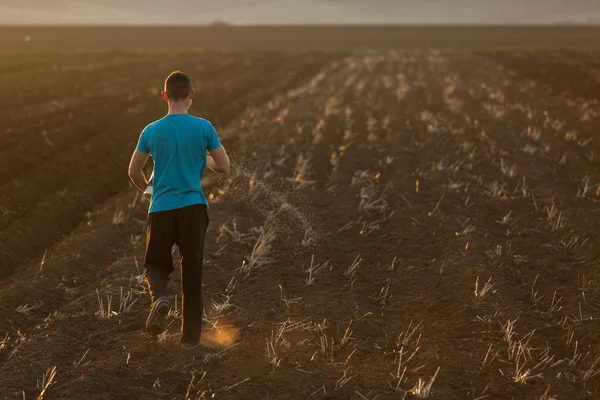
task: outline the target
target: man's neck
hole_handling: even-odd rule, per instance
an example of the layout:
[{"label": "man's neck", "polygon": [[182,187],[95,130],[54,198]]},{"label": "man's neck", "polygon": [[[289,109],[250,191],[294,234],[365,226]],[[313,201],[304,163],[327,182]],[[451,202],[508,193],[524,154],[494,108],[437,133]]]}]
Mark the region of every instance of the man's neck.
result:
[{"label": "man's neck", "polygon": [[173,103],[175,104],[170,104],[169,107],[168,114],[187,114],[188,112],[188,108],[183,104],[177,103]]}]

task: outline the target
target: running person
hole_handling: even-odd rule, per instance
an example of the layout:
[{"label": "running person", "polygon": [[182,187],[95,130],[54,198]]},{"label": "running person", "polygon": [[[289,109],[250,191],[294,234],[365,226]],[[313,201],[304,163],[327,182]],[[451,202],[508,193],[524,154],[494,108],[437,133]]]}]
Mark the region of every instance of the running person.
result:
[{"label": "running person", "polygon": [[174,270],[171,252],[173,245],[177,244],[181,252],[182,312],[181,344],[192,348],[200,343],[203,310],[202,281],[203,253],[206,229],[209,222],[207,211],[208,202],[203,193],[200,179],[206,167],[218,172],[229,172],[229,159],[212,124],[207,120],[189,115],[188,111],[195,96],[191,78],[183,72],[176,71],[167,76],[161,96],[168,104],[168,115],[146,126],[141,134],[129,166],[129,176],[140,191],[145,192],[148,186],[148,181],[142,169],[151,154],[154,162],[153,190],[149,209],[146,248],[144,263],[146,280],[152,300],[152,305],[146,324],[147,333],[157,335],[165,331],[164,321],[171,307],[166,292],[170,273]]}]

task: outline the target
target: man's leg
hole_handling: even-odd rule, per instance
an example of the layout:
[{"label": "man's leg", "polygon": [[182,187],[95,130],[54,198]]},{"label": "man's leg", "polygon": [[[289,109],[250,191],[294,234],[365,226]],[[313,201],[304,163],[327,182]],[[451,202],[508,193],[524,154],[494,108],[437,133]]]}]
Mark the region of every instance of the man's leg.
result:
[{"label": "man's leg", "polygon": [[203,310],[202,287],[202,272],[205,234],[208,224],[208,218],[206,207],[202,205],[195,205],[177,210],[177,241],[181,254],[182,303],[182,331],[181,343],[195,346],[200,341]]},{"label": "man's leg", "polygon": [[171,254],[171,249],[174,242],[175,234],[175,214],[172,210],[167,212],[150,213],[148,219],[146,250],[144,263],[146,280],[152,300],[152,307],[147,320],[146,327],[149,334],[156,335],[161,333],[164,329],[164,319],[170,308],[167,295],[167,286],[170,274],[173,270],[173,262]]}]

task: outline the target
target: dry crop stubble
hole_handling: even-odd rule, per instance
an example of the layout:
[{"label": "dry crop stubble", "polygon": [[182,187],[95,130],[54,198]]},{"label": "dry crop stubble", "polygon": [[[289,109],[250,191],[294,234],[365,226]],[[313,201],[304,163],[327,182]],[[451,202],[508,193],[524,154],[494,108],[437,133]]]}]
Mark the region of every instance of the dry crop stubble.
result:
[{"label": "dry crop stubble", "polygon": [[[205,253],[206,337],[222,346],[204,354],[175,350],[179,302],[170,315],[168,333],[155,342],[140,334],[148,304],[134,260],[142,258],[143,205],[133,200],[108,205],[60,246],[44,246],[36,260],[25,267],[44,290],[28,293],[24,284],[3,287],[3,293],[19,299],[11,302],[6,334],[0,343],[2,386],[34,398],[46,387],[45,395],[75,397],[107,390],[129,398],[233,398],[301,396],[305,398],[375,399],[398,398],[540,399],[597,397],[600,363],[594,344],[598,329],[594,305],[599,301],[593,229],[598,179],[590,152],[597,146],[586,134],[595,117],[593,104],[588,107],[590,122],[582,121],[580,94],[570,97],[543,90],[486,58],[466,52],[394,51],[350,55],[315,72],[292,91],[280,90],[264,105],[254,102],[223,131],[237,165],[230,177],[210,184],[211,220]],[[119,231],[116,255],[94,263],[89,243]],[[40,302],[58,283],[65,287],[63,298]],[[176,274],[170,288],[175,293],[179,283]],[[244,96],[243,89],[234,89],[231,96]]]}]

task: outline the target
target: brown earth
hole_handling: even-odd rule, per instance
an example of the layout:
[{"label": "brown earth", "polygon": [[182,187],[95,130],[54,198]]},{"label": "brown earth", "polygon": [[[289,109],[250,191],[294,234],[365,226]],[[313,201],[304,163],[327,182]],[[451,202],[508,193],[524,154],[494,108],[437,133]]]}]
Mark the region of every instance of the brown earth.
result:
[{"label": "brown earth", "polygon": [[53,52],[68,53],[72,52],[123,51],[183,51],[194,49],[199,51],[212,50],[256,51],[273,50],[313,50],[317,49],[338,51],[345,49],[419,49],[428,48],[461,49],[518,48],[531,49],[577,49],[599,48],[600,26],[589,25],[581,26],[570,25],[544,26],[451,26],[436,25],[430,26],[412,25],[386,26],[382,25],[368,26],[323,26],[313,25],[309,26],[80,26],[0,26],[0,51],[30,54]]},{"label": "brown earth", "polygon": [[[271,53],[140,55],[133,54],[44,56],[20,70],[4,61],[0,85],[4,93],[1,121],[0,194],[0,266],[5,278],[0,289],[0,359],[0,398],[36,398],[56,367],[44,399],[376,399],[418,398],[453,399],[597,399],[600,395],[600,293],[598,285],[599,159],[598,55],[594,53],[491,53],[420,51],[392,51],[349,55]],[[205,267],[206,337],[220,347],[187,352],[178,347],[179,303],[170,318],[170,330],[157,341],[142,333],[149,300],[141,278],[146,204],[127,184],[124,170],[140,129],[164,111],[155,93],[163,74],[177,66],[195,75],[200,94],[193,111],[218,122],[223,140],[236,164],[227,178],[208,174],[205,187],[211,202]],[[174,275],[171,287],[174,303],[179,281]]]},{"label": "brown earth", "polygon": [[0,151],[0,240],[3,244],[0,250],[0,268],[6,277],[25,258],[40,254],[50,245],[76,227],[94,205],[102,203],[122,190],[127,183],[126,168],[136,137],[147,123],[162,116],[163,104],[159,94],[163,77],[176,68],[187,70],[197,78],[196,87],[201,95],[194,111],[209,118],[218,126],[224,125],[251,104],[268,100],[272,95],[293,87],[319,70],[322,65],[339,56],[316,54],[276,54],[223,55],[176,54],[165,59],[161,56],[133,56],[105,55],[101,61],[95,56],[74,56],[47,63],[30,71],[19,70],[3,74],[0,80],[0,87],[7,92],[0,112],[2,147]]}]

